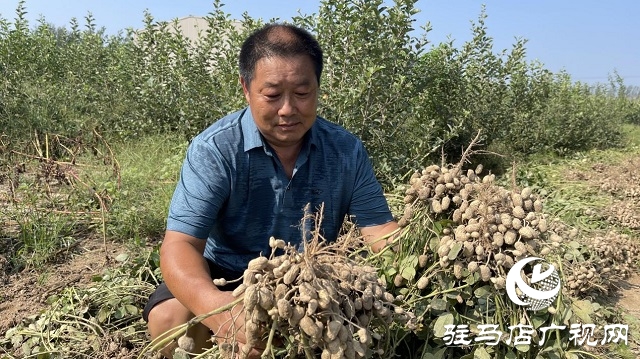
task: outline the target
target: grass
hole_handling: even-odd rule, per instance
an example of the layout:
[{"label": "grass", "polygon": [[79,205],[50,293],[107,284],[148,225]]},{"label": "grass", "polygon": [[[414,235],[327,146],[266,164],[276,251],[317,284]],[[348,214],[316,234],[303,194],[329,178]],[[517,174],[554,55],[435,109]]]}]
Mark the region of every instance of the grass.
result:
[{"label": "grass", "polygon": [[170,136],[155,136],[141,139],[140,141],[115,144],[114,148],[121,170],[121,184],[115,183],[108,177],[102,179],[105,186],[115,186],[118,190],[114,197],[113,206],[110,211],[110,222],[109,235],[115,238],[140,240],[151,237],[157,237],[164,232],[165,222],[169,203],[178,178],[180,169],[186,148],[186,143]]},{"label": "grass", "polygon": [[116,143],[111,146],[104,143],[99,149],[97,145],[94,150],[71,154],[66,158],[45,157],[43,152],[32,155],[14,155],[13,161],[22,161],[25,170],[8,178],[2,190],[8,194],[0,198],[0,210],[3,220],[0,236],[11,243],[1,252],[11,260],[13,271],[42,265],[55,258],[60,251],[72,246],[88,236],[100,236],[107,240],[144,244],[148,238],[159,238],[164,230],[168,205],[178,177],[186,143],[171,136],[150,136],[136,141]]}]

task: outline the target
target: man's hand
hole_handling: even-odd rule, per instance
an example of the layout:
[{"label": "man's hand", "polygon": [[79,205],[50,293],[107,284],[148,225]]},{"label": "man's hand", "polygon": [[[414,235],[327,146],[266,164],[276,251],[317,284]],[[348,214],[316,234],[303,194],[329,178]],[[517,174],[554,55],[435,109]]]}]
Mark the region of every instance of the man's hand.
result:
[{"label": "man's hand", "polygon": [[381,225],[365,227],[360,228],[361,233],[366,241],[370,245],[372,252],[378,252],[386,246],[392,242],[395,236],[392,233],[398,229],[398,225],[394,220],[385,224]]},{"label": "man's hand", "polygon": [[[238,299],[228,291],[220,291],[213,283],[207,263],[203,256],[205,241],[179,232],[167,231],[160,252],[162,274],[168,287],[177,300],[196,316],[208,313],[218,308],[228,305]],[[243,305],[239,303],[230,310],[207,318],[202,323],[214,332],[217,343],[227,342],[233,344],[235,340],[239,345],[241,354],[244,350],[248,352],[240,357],[259,358],[264,348],[264,344],[260,342],[252,343],[247,343],[244,326],[245,322]]]},{"label": "man's hand", "polygon": [[[214,332],[214,340],[217,344],[228,343],[233,344],[238,343],[238,352],[241,358],[249,358],[251,359],[260,357],[265,348],[265,343],[261,341],[248,342],[245,330],[245,322],[244,309],[241,302],[230,310],[207,318],[203,323]],[[238,299],[233,296],[231,292],[225,291],[220,291],[217,306],[220,307],[228,304]]]}]

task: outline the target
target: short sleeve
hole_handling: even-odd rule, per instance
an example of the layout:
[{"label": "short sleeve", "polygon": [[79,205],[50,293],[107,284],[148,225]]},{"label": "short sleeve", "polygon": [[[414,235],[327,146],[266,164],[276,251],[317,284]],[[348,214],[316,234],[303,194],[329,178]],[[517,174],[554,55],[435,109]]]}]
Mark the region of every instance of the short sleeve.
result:
[{"label": "short sleeve", "polygon": [[386,224],[394,219],[392,215],[380,184],[377,180],[370,160],[362,142],[357,141],[357,146],[354,154],[356,163],[355,164],[356,169],[353,192],[348,213],[352,218],[357,226],[364,227]]},{"label": "short sleeve", "polygon": [[167,223],[167,229],[176,231],[203,239],[207,238],[211,230],[215,225],[220,210],[228,198],[230,191],[230,169],[228,163],[215,145],[204,141],[197,136],[189,146],[182,167],[180,177],[171,201]]}]

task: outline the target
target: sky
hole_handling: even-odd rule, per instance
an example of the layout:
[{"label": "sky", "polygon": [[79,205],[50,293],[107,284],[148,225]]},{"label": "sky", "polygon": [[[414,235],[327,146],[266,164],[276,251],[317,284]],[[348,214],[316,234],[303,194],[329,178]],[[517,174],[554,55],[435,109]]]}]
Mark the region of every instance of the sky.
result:
[{"label": "sky", "polygon": [[[420,34],[424,32],[419,28],[430,22],[432,30],[426,34],[432,45],[452,39],[457,48],[471,38],[471,22],[476,20],[484,3],[488,17],[485,22],[489,36],[494,39],[494,51],[499,52],[504,49],[510,49],[516,38],[526,38],[527,59],[540,61],[549,70],[554,72],[565,71],[570,74],[573,80],[589,83],[608,83],[608,77],[616,71],[628,86],[640,86],[640,0],[531,0],[527,1],[487,0],[483,1],[465,0],[418,0],[415,7],[421,11],[415,17],[415,27]],[[109,35],[127,28],[142,28],[144,11],[148,10],[155,19],[161,21],[184,17],[189,15],[204,16],[213,9],[212,1],[184,0],[180,1],[156,0],[26,0],[27,18],[33,25],[40,16],[57,26],[67,26],[72,18],[77,18],[83,25],[84,18],[88,13],[92,14],[98,27],[104,27]],[[288,20],[300,12],[304,14],[316,13],[320,4],[319,0],[292,1],[288,0],[228,0],[222,9],[238,20],[244,12],[255,18]],[[13,22],[19,0],[0,0],[0,17]]]}]

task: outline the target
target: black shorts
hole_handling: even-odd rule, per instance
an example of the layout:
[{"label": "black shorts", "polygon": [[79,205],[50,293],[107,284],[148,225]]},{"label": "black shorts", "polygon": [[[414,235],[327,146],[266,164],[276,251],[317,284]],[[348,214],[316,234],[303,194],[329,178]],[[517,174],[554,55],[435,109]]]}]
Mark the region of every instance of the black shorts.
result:
[{"label": "black shorts", "polygon": [[[150,311],[158,304],[163,301],[174,298],[173,294],[169,290],[165,283],[163,281],[149,297],[149,299],[143,311],[142,316],[145,321],[148,322],[148,316]],[[214,263],[209,260],[207,260],[212,278],[224,278],[228,280],[233,280],[242,276],[243,273],[234,272],[223,268]],[[236,288],[242,281],[237,282],[218,287],[221,290],[230,291]]]}]

